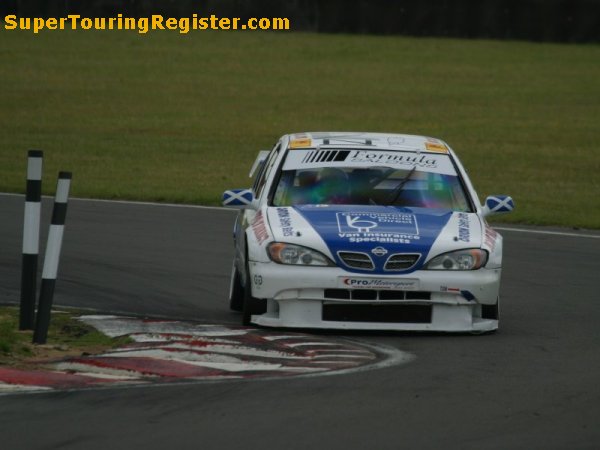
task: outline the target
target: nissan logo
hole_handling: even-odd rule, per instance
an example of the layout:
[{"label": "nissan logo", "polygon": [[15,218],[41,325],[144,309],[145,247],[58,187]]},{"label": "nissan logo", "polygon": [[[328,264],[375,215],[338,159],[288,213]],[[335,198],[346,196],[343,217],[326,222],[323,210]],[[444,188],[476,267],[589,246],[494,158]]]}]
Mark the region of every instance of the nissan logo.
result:
[{"label": "nissan logo", "polygon": [[371,250],[372,253],[377,256],[381,256],[380,257],[385,255],[389,252],[386,249],[380,246]]}]

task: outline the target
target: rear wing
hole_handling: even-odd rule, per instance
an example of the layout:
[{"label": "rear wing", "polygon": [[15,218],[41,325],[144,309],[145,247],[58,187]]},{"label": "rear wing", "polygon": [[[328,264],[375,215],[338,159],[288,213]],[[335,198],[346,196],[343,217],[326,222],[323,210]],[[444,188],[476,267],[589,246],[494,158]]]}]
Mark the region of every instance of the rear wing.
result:
[{"label": "rear wing", "polygon": [[270,152],[269,150],[261,150],[258,155],[250,171],[249,176],[251,178],[253,177],[257,170],[258,169],[264,164]]}]

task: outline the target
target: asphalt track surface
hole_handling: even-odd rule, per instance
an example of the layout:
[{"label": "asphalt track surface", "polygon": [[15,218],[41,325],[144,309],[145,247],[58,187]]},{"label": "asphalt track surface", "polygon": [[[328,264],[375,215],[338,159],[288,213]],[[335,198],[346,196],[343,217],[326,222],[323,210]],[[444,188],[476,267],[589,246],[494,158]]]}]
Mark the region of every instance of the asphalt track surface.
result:
[{"label": "asphalt track surface", "polygon": [[[109,389],[0,396],[0,436],[2,449],[157,449],[168,448],[239,449],[289,448],[366,449],[513,449],[600,449],[600,238],[504,231],[505,247],[500,331],[485,336],[381,333],[354,333],[345,335],[363,342],[392,346],[415,355],[415,359],[406,365],[336,376],[257,381],[235,381],[126,389]],[[55,303],[104,311],[193,320],[205,323],[239,324],[240,316],[228,310],[226,299],[232,251],[231,230],[235,214],[223,210],[71,200],[69,207]],[[0,196],[0,302],[16,303],[19,297],[23,196]],[[43,243],[52,205],[47,198],[43,206]],[[598,236],[598,233],[555,230],[561,232]]]}]

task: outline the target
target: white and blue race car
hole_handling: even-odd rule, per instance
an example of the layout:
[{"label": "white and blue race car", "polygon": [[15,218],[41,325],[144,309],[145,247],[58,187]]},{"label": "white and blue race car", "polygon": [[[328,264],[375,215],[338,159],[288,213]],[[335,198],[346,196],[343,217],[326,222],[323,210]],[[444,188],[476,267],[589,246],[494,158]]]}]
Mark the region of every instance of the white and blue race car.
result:
[{"label": "white and blue race car", "polygon": [[243,312],[243,323],[273,327],[470,332],[478,333],[498,329],[499,291],[502,262],[502,237],[484,220],[488,215],[512,211],[514,206],[511,197],[497,195],[488,197],[483,207],[462,165],[450,147],[440,139],[411,135],[368,133],[320,133],[285,134],[270,151],[260,152],[249,176],[256,175],[252,189],[227,190],[222,198],[224,206],[241,208],[234,227],[235,252],[230,289],[230,308]]}]

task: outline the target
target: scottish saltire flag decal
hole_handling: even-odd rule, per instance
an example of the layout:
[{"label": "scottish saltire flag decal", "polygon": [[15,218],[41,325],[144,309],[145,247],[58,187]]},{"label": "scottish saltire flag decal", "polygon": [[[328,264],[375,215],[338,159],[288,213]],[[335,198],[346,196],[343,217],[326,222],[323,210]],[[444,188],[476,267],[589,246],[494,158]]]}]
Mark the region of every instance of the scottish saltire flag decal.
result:
[{"label": "scottish saltire flag decal", "polygon": [[[384,206],[350,206],[346,205],[342,207],[313,205],[304,205],[294,207],[310,224],[324,241],[339,266],[350,272],[377,274],[391,274],[383,268],[391,254],[420,254],[418,262],[407,270],[393,272],[396,273],[409,273],[421,268],[432,246],[452,216],[452,212],[448,210],[426,211],[422,208],[407,208]],[[372,268],[364,269],[349,266],[340,255],[348,252],[362,254],[372,262]]]},{"label": "scottish saltire flag decal", "polygon": [[252,202],[254,197],[251,189],[236,189],[225,191],[223,195],[222,202],[223,206],[243,206],[250,205]]},{"label": "scottish saltire flag decal", "polygon": [[509,196],[497,195],[499,196],[489,196],[486,200],[486,205],[490,213],[505,213],[513,211],[514,207],[513,199]]}]

